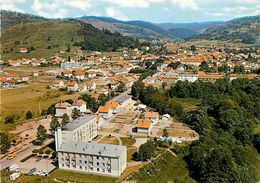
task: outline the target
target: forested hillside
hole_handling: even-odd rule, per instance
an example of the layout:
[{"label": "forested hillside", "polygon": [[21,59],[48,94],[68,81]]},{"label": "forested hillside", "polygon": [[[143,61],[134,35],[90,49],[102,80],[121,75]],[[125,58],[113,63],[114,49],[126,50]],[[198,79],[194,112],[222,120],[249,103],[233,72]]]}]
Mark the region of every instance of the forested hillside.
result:
[{"label": "forested hillside", "polygon": [[63,20],[45,19],[25,14],[18,13],[6,11],[4,11],[2,18],[2,26],[3,24],[1,43],[2,41],[3,58],[5,58],[5,53],[11,54],[19,52],[19,48],[26,47],[30,51],[46,50],[46,52],[52,49],[63,49],[69,46],[76,46],[83,49],[93,50],[100,51],[114,51],[121,47],[131,47],[131,48],[139,46],[139,42],[133,38],[128,37],[122,35],[118,33],[112,33],[107,30],[100,30],[96,28],[91,25],[78,20]]},{"label": "forested hillside", "polygon": [[[254,128],[259,125],[260,115],[260,81],[256,79],[252,80],[246,79],[238,79],[231,81],[226,78],[213,83],[200,81],[192,83],[178,81],[177,84],[169,89],[157,89],[151,86],[145,87],[141,81],[137,81],[132,87],[132,94],[137,98],[147,105],[154,108],[162,114],[168,113],[185,123],[200,134],[200,139],[185,147],[177,149],[177,154],[184,158],[189,168],[190,175],[198,182],[256,182],[257,178],[257,169],[259,169],[260,133],[254,133]],[[181,103],[174,103],[172,98],[202,99],[202,103],[194,110],[189,111],[185,111]]]},{"label": "forested hillside", "polygon": [[260,16],[254,16],[250,17],[246,17],[234,19],[229,21],[222,25],[213,27],[208,29],[202,34],[197,38],[201,39],[220,40],[228,40],[233,42],[249,44],[255,44],[259,45],[260,43]]}]

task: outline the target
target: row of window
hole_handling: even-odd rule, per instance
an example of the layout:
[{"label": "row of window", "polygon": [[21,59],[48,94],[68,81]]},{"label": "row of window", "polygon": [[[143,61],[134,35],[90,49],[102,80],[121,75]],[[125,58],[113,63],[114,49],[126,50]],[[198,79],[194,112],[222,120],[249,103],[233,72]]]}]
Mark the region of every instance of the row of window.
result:
[{"label": "row of window", "polygon": [[[106,169],[104,168],[95,168],[95,170],[99,172],[99,171],[106,172]],[[93,166],[88,166],[90,167],[86,166],[85,165],[85,170],[89,169],[89,170],[93,171],[94,170]],[[107,171],[109,173],[111,173],[111,168],[108,168]],[[78,168],[82,170],[83,168],[83,166],[78,166],[80,167]],[[65,167],[65,164],[62,164],[62,167]],[[73,165],[74,168],[76,168],[76,165]],[[66,166],[70,168],[70,165],[68,165]]]}]

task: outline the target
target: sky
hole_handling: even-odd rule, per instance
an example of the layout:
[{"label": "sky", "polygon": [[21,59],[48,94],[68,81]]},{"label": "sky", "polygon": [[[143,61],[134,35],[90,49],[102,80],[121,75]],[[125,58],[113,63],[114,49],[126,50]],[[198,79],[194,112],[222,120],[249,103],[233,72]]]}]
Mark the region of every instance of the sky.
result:
[{"label": "sky", "polygon": [[0,0],[0,10],[8,10],[42,16],[48,18],[62,18],[88,16],[102,16],[111,17],[122,20],[142,20],[156,23],[169,22],[179,23],[196,22],[225,20],[246,16],[260,15],[260,0]]}]

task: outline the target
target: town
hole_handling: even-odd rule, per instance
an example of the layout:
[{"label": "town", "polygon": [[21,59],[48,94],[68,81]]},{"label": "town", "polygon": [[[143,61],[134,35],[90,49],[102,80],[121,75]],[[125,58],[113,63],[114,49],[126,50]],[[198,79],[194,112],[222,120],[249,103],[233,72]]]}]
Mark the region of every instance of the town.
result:
[{"label": "town", "polygon": [[[29,46],[22,42],[14,41],[12,50],[6,47],[2,52],[3,56],[0,61],[1,115],[1,176],[2,182],[122,182],[128,183],[141,182],[252,182],[258,178],[260,143],[259,123],[260,95],[260,46],[247,46],[243,44],[229,44],[229,42],[208,42],[202,45],[200,40],[160,39],[156,41],[138,40],[122,40],[126,45],[115,46],[110,50],[102,50],[94,40],[90,43],[65,44],[61,47],[49,46],[45,49]],[[101,30],[100,35],[120,37],[122,35]],[[135,41],[131,46],[127,46],[128,42]],[[24,40],[29,39],[31,35],[27,34]],[[47,41],[53,39],[48,36]],[[214,166],[217,170],[210,170]]]}]

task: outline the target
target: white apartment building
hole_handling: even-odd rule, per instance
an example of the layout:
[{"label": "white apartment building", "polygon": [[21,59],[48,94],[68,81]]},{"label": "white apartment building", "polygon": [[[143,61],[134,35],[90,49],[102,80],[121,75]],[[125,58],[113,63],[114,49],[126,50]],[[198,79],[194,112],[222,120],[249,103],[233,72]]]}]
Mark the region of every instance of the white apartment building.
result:
[{"label": "white apartment building", "polygon": [[127,162],[127,150],[126,146],[115,145],[107,144],[89,143],[77,142],[66,142],[59,145],[57,150],[58,154],[58,165],[60,169],[75,171],[86,173],[100,174],[117,177],[121,176],[122,172],[125,170]]},{"label": "white apartment building", "polygon": [[58,165],[60,169],[75,171],[78,171],[83,173],[87,173],[104,175],[116,177],[119,177],[126,168],[127,160],[127,150],[126,146],[105,144],[92,143],[88,142],[96,136],[97,128],[93,126],[96,125],[96,116],[88,116],[86,117],[81,117],[66,125],[61,129],[59,127],[55,133],[55,138],[56,150],[58,153]]},{"label": "white apartment building", "polygon": [[84,117],[80,117],[67,124],[61,128],[58,128],[56,132],[55,133],[55,139],[56,137],[59,139],[56,139],[56,147],[58,146],[57,142],[65,142],[69,141],[82,142],[88,142],[90,141],[97,136],[97,124],[96,117],[94,116],[82,116]]}]

